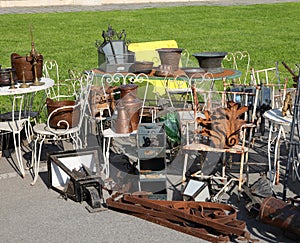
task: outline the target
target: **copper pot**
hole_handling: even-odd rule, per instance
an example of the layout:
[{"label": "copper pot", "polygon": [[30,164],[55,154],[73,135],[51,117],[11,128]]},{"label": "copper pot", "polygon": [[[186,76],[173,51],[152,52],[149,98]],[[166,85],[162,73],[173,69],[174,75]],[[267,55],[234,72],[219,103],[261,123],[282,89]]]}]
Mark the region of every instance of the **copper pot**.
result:
[{"label": "copper pot", "polygon": [[[11,56],[11,63],[12,67],[16,70],[17,79],[22,81],[24,77],[26,82],[33,82],[35,79],[34,61],[33,57],[29,56],[20,56],[20,55],[16,53],[12,53]],[[42,55],[38,55],[36,59],[36,69],[37,79],[40,79],[42,76],[43,61],[43,57]]]},{"label": "copper pot", "polygon": [[[80,108],[78,107],[76,108],[65,108],[57,111],[52,114],[52,115],[49,122],[50,127],[54,128],[65,129],[69,127],[70,128],[77,126],[79,122],[80,116]],[[46,101],[48,113],[48,117],[55,109],[62,107],[67,106],[73,106],[75,105],[75,101],[71,100],[55,101],[47,97]],[[58,125],[59,121],[66,121],[59,124]]]},{"label": "copper pot", "polygon": [[124,98],[127,94],[132,93],[135,95],[137,94],[137,91],[138,85],[134,84],[127,84],[125,85],[121,85],[120,88],[121,93],[120,98]]}]

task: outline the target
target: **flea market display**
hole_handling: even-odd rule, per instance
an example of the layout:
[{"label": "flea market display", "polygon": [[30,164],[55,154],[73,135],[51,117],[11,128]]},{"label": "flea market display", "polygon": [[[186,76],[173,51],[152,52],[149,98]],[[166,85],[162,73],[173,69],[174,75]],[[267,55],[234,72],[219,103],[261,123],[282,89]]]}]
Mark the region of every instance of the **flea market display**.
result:
[{"label": "flea market display", "polygon": [[[290,198],[287,184],[289,177],[299,182],[299,105],[300,76],[282,61],[283,66],[292,74],[293,88],[287,88],[287,78],[282,84],[278,78],[278,66],[262,70],[256,70],[250,66],[250,54],[246,51],[202,51],[190,54],[185,48],[180,48],[174,40],[133,43],[128,41],[126,31],[116,31],[110,26],[102,32],[102,40],[96,40],[98,66],[78,73],[70,71],[70,77],[62,81],[49,74],[58,64],[52,60],[45,60],[46,55],[38,53],[33,40],[29,54],[22,56],[13,52],[10,57],[12,67],[0,68],[0,95],[13,101],[13,109],[0,114],[0,125],[1,135],[12,133],[19,174],[24,178],[26,169],[32,171],[33,179],[32,185],[38,183],[40,162],[42,158],[43,144],[49,143],[57,145],[57,151],[47,152],[47,168],[49,187],[67,199],[86,204],[88,212],[115,210],[212,242],[229,242],[237,240],[252,242],[258,240],[247,231],[247,221],[240,219],[239,212],[242,208],[250,215],[255,215],[259,224],[268,224],[289,233],[289,237],[295,239],[300,236],[300,200],[296,197]],[[252,156],[263,142],[266,150],[262,161],[254,162]],[[37,92],[44,92],[43,99],[44,113],[35,110],[34,103],[40,103],[35,98]],[[26,140],[31,153],[31,159],[25,162],[22,153],[22,140]],[[276,195],[275,188],[280,182],[282,176],[283,194]],[[280,152],[282,144],[286,145],[287,156]],[[90,145],[90,136],[96,139],[97,145]],[[286,159],[284,171],[281,167],[284,155]],[[64,149],[67,142],[72,149]],[[247,67],[242,70],[238,68],[243,64]]]}]

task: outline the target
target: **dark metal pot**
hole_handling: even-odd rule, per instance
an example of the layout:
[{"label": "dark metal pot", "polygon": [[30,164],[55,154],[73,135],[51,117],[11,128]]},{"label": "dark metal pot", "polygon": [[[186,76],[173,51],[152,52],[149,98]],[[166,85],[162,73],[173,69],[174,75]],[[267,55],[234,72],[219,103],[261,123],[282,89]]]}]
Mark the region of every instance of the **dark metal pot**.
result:
[{"label": "dark metal pot", "polygon": [[16,73],[14,68],[9,68],[1,69],[0,67],[0,86],[7,86],[11,85],[11,78],[12,76],[15,83],[17,80],[17,78]]},{"label": "dark metal pot", "polygon": [[222,73],[223,71],[222,66],[222,62],[224,58],[227,54],[227,52],[203,52],[199,53],[192,54],[198,61],[200,68],[204,69],[206,72],[217,73]]},{"label": "dark metal pot", "polygon": [[171,65],[172,67],[172,71],[175,71],[179,69],[179,64],[181,56],[181,54],[183,50],[182,48],[159,48],[161,49],[157,49],[157,51],[159,54],[159,55],[161,62],[162,65]]}]

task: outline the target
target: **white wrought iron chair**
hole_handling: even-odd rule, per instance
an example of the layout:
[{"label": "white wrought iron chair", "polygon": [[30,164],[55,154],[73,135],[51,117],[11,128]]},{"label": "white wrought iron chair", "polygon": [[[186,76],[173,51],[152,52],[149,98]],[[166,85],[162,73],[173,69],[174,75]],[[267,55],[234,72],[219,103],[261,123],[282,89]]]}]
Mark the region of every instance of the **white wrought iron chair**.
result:
[{"label": "white wrought iron chair", "polygon": [[243,75],[242,76],[238,78],[238,84],[242,84],[244,85],[248,83],[248,80],[250,72],[250,60],[251,62],[250,54],[246,51],[237,51],[235,52],[228,52],[224,59],[222,63],[223,67],[226,67],[234,69],[243,71]]},{"label": "white wrought iron chair", "polygon": [[[269,104],[270,108],[280,108],[283,104],[284,99],[286,95],[287,83],[288,80],[286,79],[282,82],[281,82],[278,68],[278,64],[277,61],[275,67],[273,67],[262,69],[256,69],[252,68],[250,76],[251,76],[251,83],[256,86],[258,85],[262,87],[262,88],[265,87],[270,89],[269,100],[270,98]],[[261,90],[261,94],[264,95],[263,90]],[[267,92],[266,90],[265,93]]]},{"label": "white wrought iron chair", "polygon": [[[144,74],[140,74],[136,75],[131,73],[124,75],[120,73],[112,74],[103,74],[101,79],[102,87],[113,86],[131,83],[132,84],[137,84],[140,91],[142,89],[141,96],[138,95],[142,102],[141,107],[139,113],[139,119],[138,123],[141,123],[145,107],[148,91],[149,84],[149,80],[148,76]],[[109,178],[109,166],[110,148],[112,139],[123,138],[127,138],[131,136],[136,136],[136,130],[134,130],[130,133],[116,133],[113,127],[108,127],[110,128],[103,129],[102,132],[103,141],[102,142],[103,150],[103,154],[105,165],[102,172],[105,173],[106,177]],[[111,119],[113,120],[114,113],[110,115],[112,115]]]},{"label": "white wrought iron chair", "polygon": [[[64,149],[63,141],[70,142],[73,146],[74,149],[81,149],[83,145],[81,137],[83,120],[85,116],[86,109],[91,85],[93,79],[94,73],[91,72],[83,76],[77,81],[80,87],[79,92],[74,104],[62,106],[52,110],[50,112],[46,123],[37,124],[33,127],[33,131],[35,135],[34,143],[34,147],[32,151],[32,164],[34,172],[34,178],[32,184],[33,185],[36,183],[38,176],[40,162],[43,144],[46,139],[58,145],[62,149]],[[70,119],[68,119],[64,116],[58,119],[57,116],[65,113],[66,112],[70,112]]]}]

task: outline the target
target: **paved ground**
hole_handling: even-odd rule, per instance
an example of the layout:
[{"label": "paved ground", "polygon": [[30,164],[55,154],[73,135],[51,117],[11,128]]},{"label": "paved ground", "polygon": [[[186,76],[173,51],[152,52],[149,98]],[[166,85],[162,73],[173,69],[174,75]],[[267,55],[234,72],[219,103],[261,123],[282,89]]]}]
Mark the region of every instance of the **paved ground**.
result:
[{"label": "paved ground", "polygon": [[37,7],[25,7],[3,8],[0,9],[0,14],[15,14],[32,13],[55,12],[67,12],[90,11],[100,11],[123,10],[128,10],[146,8],[170,7],[175,6],[219,6],[240,5],[263,4],[286,2],[299,2],[300,0],[293,0],[295,1],[287,0],[233,0],[235,1],[229,0],[222,0],[220,1],[216,0],[207,1],[191,2],[188,1],[184,2],[177,2],[171,3],[173,2],[164,3],[162,0],[162,3],[156,3],[132,4],[115,4],[95,6],[59,6]]},{"label": "paved ground", "polygon": [[[25,179],[21,179],[13,168],[14,168],[13,160],[3,157],[0,161],[0,242],[115,242],[207,242],[197,238],[130,216],[109,210],[104,212],[92,214],[85,209],[85,203],[81,204],[68,200],[66,201],[61,198],[58,193],[48,188],[46,163],[41,163],[41,172],[37,183],[34,187],[30,185],[32,178],[29,172],[26,175]],[[267,243],[283,242],[287,243],[298,242],[285,237],[282,230],[263,224],[247,214],[243,208],[245,202],[242,200],[239,205],[239,218],[247,222],[247,228],[253,237]],[[115,9],[126,9],[143,8],[179,5],[163,3],[165,4],[121,5],[90,7],[54,7],[32,8],[1,8],[0,13],[30,13],[54,11],[107,11]],[[250,161],[255,161],[262,164],[261,167],[251,166],[251,173],[256,176],[262,167],[266,165],[266,142],[258,144],[256,151],[251,152],[250,157]],[[182,3],[182,5],[230,5],[233,1],[212,1],[192,3]],[[293,196],[299,194],[299,182],[293,183],[289,184],[288,196]],[[282,2],[290,2],[287,1],[244,1],[236,0],[233,4],[248,4]],[[274,188],[278,197],[282,197],[282,183]],[[24,153],[25,158],[30,158],[30,153]],[[284,169],[284,162],[287,157],[283,157],[282,171]],[[54,148],[49,146],[49,150]]]},{"label": "paved ground", "polygon": [[[0,161],[0,237],[2,242],[97,242],[168,242],[207,242],[205,241],[125,214],[110,210],[93,214],[88,212],[85,207],[87,205],[84,201],[82,204],[69,200],[65,201],[58,193],[48,188],[49,184],[48,179],[48,173],[46,167],[46,162],[41,162],[39,178],[35,186],[31,186],[32,177],[29,171],[23,180],[14,170],[12,160],[3,157]],[[282,230],[269,225],[264,224],[248,213],[245,209],[246,202],[243,197],[239,203],[237,199],[236,187],[229,195],[227,194],[223,197],[238,210],[238,218],[247,223],[247,230],[251,233],[252,237],[260,240],[259,242],[272,243],[281,242],[290,243],[297,242],[285,236]],[[267,160],[266,155],[266,137],[262,142],[257,142],[255,150],[251,151],[249,161],[254,163],[250,168],[250,174],[251,184],[258,179],[260,171],[266,171]],[[288,197],[292,197],[299,194],[299,182],[289,182],[288,193]],[[182,165],[177,162],[171,163],[168,167],[168,171],[177,171],[180,176]],[[274,187],[278,199],[282,197],[283,184],[280,184]],[[281,172],[281,182],[284,171],[286,158],[286,154],[283,153]],[[43,152],[46,152],[55,150],[54,146],[48,145]],[[24,153],[25,158],[30,158],[30,153]],[[235,167],[232,167],[232,174],[236,173]],[[90,146],[97,145],[96,140]],[[170,188],[174,193],[174,188]],[[244,242],[242,241],[232,241],[235,242]],[[42,158],[46,159],[46,155]]]}]

